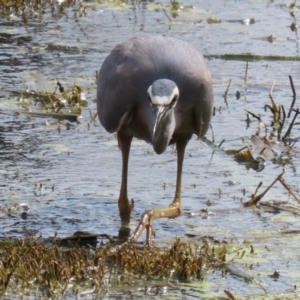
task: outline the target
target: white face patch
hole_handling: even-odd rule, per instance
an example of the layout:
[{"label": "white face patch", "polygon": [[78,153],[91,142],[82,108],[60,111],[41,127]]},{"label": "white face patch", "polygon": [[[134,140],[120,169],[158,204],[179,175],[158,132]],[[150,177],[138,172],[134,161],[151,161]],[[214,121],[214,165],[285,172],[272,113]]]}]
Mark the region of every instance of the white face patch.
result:
[{"label": "white face patch", "polygon": [[170,105],[170,104],[176,95],[178,98],[179,94],[179,91],[177,87],[178,86],[175,86],[169,95],[160,96],[156,95],[153,95],[152,90],[152,84],[148,89],[148,95],[150,96],[152,104],[155,105],[162,105],[167,106],[165,105]]}]

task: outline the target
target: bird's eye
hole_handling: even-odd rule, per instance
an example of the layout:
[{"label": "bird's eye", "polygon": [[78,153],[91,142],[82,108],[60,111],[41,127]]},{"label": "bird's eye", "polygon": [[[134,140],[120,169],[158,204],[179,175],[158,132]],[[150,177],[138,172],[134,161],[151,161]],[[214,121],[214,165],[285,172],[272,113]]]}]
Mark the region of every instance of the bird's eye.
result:
[{"label": "bird's eye", "polygon": [[152,101],[150,95],[148,95],[148,100],[152,105]]},{"label": "bird's eye", "polygon": [[174,96],[171,102],[172,105],[176,103],[177,99],[177,96]]}]

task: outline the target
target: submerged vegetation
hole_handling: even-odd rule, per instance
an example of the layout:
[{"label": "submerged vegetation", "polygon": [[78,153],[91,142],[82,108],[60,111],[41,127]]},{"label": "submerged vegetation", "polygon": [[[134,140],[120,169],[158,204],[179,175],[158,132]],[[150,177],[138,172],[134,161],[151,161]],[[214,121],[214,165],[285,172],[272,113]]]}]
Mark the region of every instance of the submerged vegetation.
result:
[{"label": "submerged vegetation", "polygon": [[42,239],[35,239],[30,238],[17,241],[1,241],[0,260],[0,287],[1,295],[15,293],[21,295],[39,289],[46,297],[55,298],[60,295],[72,295],[100,294],[110,287],[116,288],[120,285],[133,284],[141,287],[145,286],[147,281],[151,281],[168,285],[168,281],[173,280],[187,281],[204,279],[205,271],[215,266],[225,266],[226,249],[222,246],[210,246],[207,242],[200,245],[183,242],[177,239],[171,247],[139,247],[128,243],[118,246],[114,246],[109,242],[97,248],[89,246],[84,248],[72,245],[68,248],[59,247],[59,244],[51,245],[43,243]]},{"label": "submerged vegetation", "polygon": [[[55,90],[51,92],[22,91],[2,90],[3,91],[17,95],[21,110],[17,111],[31,116],[52,118],[60,120],[67,120],[71,122],[79,122],[82,110],[82,107],[87,106],[87,101],[82,90],[78,85],[74,84],[70,90],[66,90],[59,81],[57,81]],[[34,78],[37,82],[42,81],[46,82],[46,80],[42,74],[30,72],[30,76]]]},{"label": "submerged vegetation", "polygon": [[[235,160],[240,163],[246,164],[246,168],[255,170],[257,172],[261,172],[264,168],[267,160],[271,161],[276,164],[282,166],[283,170],[265,190],[265,191],[257,195],[258,190],[264,182],[260,182],[250,200],[244,203],[245,206],[257,205],[259,202],[273,186],[276,182],[280,182],[290,195],[297,201],[298,206],[300,203],[300,199],[285,181],[283,177],[286,165],[293,165],[292,153],[294,148],[300,137],[292,137],[292,131],[294,127],[300,124],[296,120],[300,111],[299,108],[294,108],[296,100],[296,92],[293,81],[292,76],[288,76],[291,85],[292,95],[293,95],[291,104],[288,109],[281,105],[277,105],[273,96],[273,91],[275,83],[274,80],[269,93],[271,104],[265,104],[264,109],[271,112],[272,116],[272,120],[270,124],[263,120],[260,113],[256,113],[246,110],[247,115],[246,119],[247,127],[251,121],[250,116],[257,120],[258,124],[258,132],[249,139],[250,144],[239,149],[231,149],[224,151],[229,155],[233,155]],[[224,101],[228,107],[227,97],[228,91],[231,83],[231,79],[224,94]],[[246,68],[245,79],[247,78],[248,62]],[[225,140],[223,140],[218,147],[221,147]],[[287,120],[292,117],[290,122]],[[285,128],[286,132],[282,132]],[[294,207],[294,211],[298,210]],[[266,202],[264,205],[268,205]]]}]

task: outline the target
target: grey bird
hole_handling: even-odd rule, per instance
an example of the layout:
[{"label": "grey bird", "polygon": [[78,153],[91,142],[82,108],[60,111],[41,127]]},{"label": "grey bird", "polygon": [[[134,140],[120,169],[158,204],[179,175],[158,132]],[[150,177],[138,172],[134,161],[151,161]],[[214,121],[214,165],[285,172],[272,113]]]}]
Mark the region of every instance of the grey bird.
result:
[{"label": "grey bird", "polygon": [[120,194],[118,202],[121,225],[120,234],[125,232],[128,227],[133,206],[133,202],[128,200],[127,187],[128,163],[130,148],[133,137],[140,139],[152,144],[154,151],[158,154],[164,153],[168,145],[176,144],[177,156],[177,176],[175,196],[169,207],[148,210],[143,213],[139,224],[133,234],[129,237],[129,232],[125,233],[131,242],[136,242],[143,230],[147,230],[146,240],[149,245],[154,232],[153,227],[153,220],[159,218],[175,218],[181,214],[181,186],[182,170],[185,148],[194,133],[201,139],[205,134],[210,124],[213,110],[213,93],[211,77],[203,55],[193,46],[183,41],[171,38],[159,37],[135,37],[117,45],[105,59],[98,75],[97,84],[97,106],[99,119],[104,128],[111,133],[117,132],[118,144],[122,154],[122,176]]}]

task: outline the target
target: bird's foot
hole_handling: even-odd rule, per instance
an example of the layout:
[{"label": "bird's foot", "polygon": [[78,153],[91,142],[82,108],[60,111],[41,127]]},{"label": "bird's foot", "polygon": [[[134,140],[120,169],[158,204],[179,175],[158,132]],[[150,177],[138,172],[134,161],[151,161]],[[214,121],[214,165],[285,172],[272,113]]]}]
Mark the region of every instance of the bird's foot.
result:
[{"label": "bird's foot", "polygon": [[173,202],[170,206],[166,208],[154,209],[145,211],[142,215],[141,218],[140,222],[133,234],[130,236],[129,241],[133,243],[135,243],[138,239],[144,230],[146,229],[147,233],[146,238],[146,242],[149,246],[151,244],[151,240],[152,238],[155,234],[153,226],[153,222],[155,219],[162,218],[175,218],[180,215],[181,211],[181,206],[180,201],[173,201]]},{"label": "bird's foot", "polygon": [[153,223],[152,221],[150,225],[150,221],[145,227],[146,231],[146,244],[150,246],[152,245],[152,237],[155,237],[155,230],[154,228]]},{"label": "bird's foot", "polygon": [[151,245],[152,236],[155,236],[155,232],[153,226],[153,210],[147,210],[142,214],[141,219],[139,224],[132,235],[130,236],[129,241],[129,242],[134,243],[136,242],[142,233],[145,228],[146,230],[146,241],[147,245]]}]

